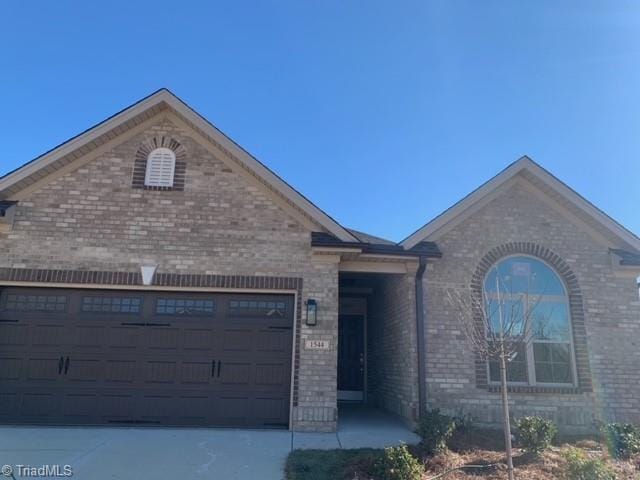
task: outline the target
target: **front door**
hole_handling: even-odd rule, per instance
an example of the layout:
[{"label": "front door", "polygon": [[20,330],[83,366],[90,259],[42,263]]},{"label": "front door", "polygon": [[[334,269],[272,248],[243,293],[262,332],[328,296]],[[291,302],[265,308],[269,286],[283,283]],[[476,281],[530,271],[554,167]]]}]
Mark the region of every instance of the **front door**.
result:
[{"label": "front door", "polygon": [[365,368],[364,329],[364,316],[360,315],[339,315],[339,322],[338,368],[338,400],[345,400],[360,401],[364,400],[364,372]]}]

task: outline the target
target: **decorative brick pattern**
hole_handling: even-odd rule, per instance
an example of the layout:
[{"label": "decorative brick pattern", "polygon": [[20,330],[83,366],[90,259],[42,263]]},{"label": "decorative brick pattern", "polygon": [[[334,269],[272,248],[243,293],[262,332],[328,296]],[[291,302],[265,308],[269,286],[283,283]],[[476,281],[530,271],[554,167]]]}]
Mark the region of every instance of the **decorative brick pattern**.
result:
[{"label": "decorative brick pattern", "polygon": [[[178,141],[173,138],[166,136],[156,136],[142,143],[135,156],[132,180],[132,187],[142,189],[166,191],[174,190],[183,191],[185,186],[186,168],[187,164],[186,159],[186,150]],[[147,163],[147,159],[150,153],[155,149],[160,147],[169,148],[174,152],[175,156],[174,182],[172,187],[149,186],[145,185],[145,180]]]},{"label": "decorative brick pattern", "polygon": [[[472,294],[475,298],[474,305],[480,305],[483,297],[482,291],[484,279],[491,268],[504,257],[516,254],[529,255],[543,260],[550,265],[563,280],[567,289],[569,304],[576,364],[578,389],[534,386],[518,387],[514,391],[526,393],[577,393],[581,391],[592,391],[592,385],[588,354],[587,338],[584,320],[584,315],[582,295],[576,277],[569,266],[560,257],[546,247],[530,242],[511,242],[494,248],[483,257],[475,271],[470,282]],[[482,359],[480,355],[476,355],[476,383],[479,388],[489,388],[487,374],[486,361]],[[482,313],[477,308],[474,313],[476,321],[482,326]]]}]

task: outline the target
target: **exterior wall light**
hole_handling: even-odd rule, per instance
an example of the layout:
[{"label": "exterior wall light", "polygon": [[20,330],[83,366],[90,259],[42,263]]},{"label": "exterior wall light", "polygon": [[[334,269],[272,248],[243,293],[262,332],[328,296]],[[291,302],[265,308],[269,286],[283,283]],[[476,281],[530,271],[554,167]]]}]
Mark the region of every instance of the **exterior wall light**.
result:
[{"label": "exterior wall light", "polygon": [[317,325],[317,303],[315,299],[308,299],[306,303],[306,313],[307,311],[306,320],[306,326],[313,326]]}]

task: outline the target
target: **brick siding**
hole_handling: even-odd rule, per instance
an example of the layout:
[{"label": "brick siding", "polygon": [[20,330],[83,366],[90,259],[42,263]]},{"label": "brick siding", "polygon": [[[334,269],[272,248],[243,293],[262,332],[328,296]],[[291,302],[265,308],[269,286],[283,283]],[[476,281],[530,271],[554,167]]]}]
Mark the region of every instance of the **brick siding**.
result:
[{"label": "brick siding", "polygon": [[[90,277],[99,283],[109,281],[116,285],[139,284],[140,264],[158,263],[156,281],[165,284],[183,281],[188,289],[192,278],[214,283],[223,278],[298,278],[302,286],[298,305],[307,298],[318,299],[319,325],[313,328],[300,324],[296,354],[293,429],[330,431],[336,428],[336,350],[338,295],[338,264],[314,264],[311,257],[310,230],[285,211],[261,188],[255,186],[168,120],[159,118],[157,124],[108,151],[89,163],[46,184],[18,204],[13,229],[0,235],[0,270],[5,278],[26,281],[66,282]],[[185,162],[184,189],[163,190],[133,188],[136,156],[163,137],[175,142],[178,159]],[[333,347],[330,351],[304,352],[300,342],[306,338],[331,339]]]},{"label": "brick siding", "polygon": [[527,189],[515,185],[438,239],[438,244],[443,253],[442,259],[430,263],[425,274],[426,346],[427,365],[426,372],[428,403],[451,411],[471,414],[478,422],[499,425],[501,412],[498,390],[483,385],[483,377],[477,378],[476,358],[451,306],[445,299],[447,288],[470,288],[489,260],[496,260],[502,251],[521,250],[549,260],[551,252],[556,256],[552,262],[570,286],[571,312],[576,343],[584,342],[586,355],[578,366],[581,374],[579,389],[534,389],[530,387],[514,388],[511,395],[513,417],[538,414],[552,418],[566,431],[582,431],[592,429],[597,421],[609,420],[640,422],[640,351],[637,344],[640,337],[640,306],[635,278],[616,275],[607,246],[583,228],[574,224]]}]

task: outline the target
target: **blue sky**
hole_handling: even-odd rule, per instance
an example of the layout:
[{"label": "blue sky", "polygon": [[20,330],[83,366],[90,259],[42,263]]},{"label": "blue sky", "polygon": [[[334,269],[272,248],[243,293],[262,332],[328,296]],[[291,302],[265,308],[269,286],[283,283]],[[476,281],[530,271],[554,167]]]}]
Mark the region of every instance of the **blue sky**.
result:
[{"label": "blue sky", "polygon": [[349,227],[400,240],[525,153],[630,229],[640,234],[640,3],[636,1],[477,1],[279,0],[185,2],[96,2],[59,0],[54,2],[4,1],[1,8],[0,50],[2,98],[0,174],[7,172],[159,88],[166,86],[336,219]]}]

